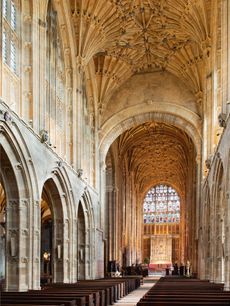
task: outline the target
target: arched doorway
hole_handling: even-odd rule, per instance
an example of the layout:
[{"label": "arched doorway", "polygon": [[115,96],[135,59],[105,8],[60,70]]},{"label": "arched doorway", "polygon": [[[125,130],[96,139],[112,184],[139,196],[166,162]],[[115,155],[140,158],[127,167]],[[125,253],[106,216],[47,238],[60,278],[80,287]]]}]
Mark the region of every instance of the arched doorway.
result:
[{"label": "arched doorway", "polygon": [[63,209],[61,197],[57,186],[52,178],[49,178],[45,183],[42,191],[41,202],[41,282],[62,282],[64,277],[63,252]]},{"label": "arched doorway", "polygon": [[53,222],[51,208],[50,210],[49,203],[50,201],[44,189],[42,194],[41,209],[41,284],[44,283],[51,282],[53,273],[53,249],[52,245],[53,237]]},{"label": "arched doorway", "polygon": [[181,228],[180,224],[181,214],[180,215],[181,207],[181,198],[177,192],[172,186],[160,184],[151,188],[146,195],[143,202],[143,234],[144,232],[143,241],[143,254],[144,262],[149,262],[149,269],[153,272],[161,272],[168,268],[178,264],[184,260],[182,257],[180,245],[181,244],[180,237],[184,237],[181,234]]},{"label": "arched doorway", "polygon": [[[168,243],[176,250],[171,256],[169,263],[185,264],[188,259],[193,265],[193,271],[197,271],[195,231],[196,225],[196,188],[197,172],[199,168],[196,159],[197,152],[192,139],[182,130],[173,125],[162,122],[148,121],[121,134],[111,145],[106,158],[106,167],[102,178],[106,184],[106,188],[104,214],[107,221],[105,231],[110,243],[107,247],[107,253],[122,265],[124,269],[149,261],[151,256],[150,251],[151,239],[143,240],[143,234],[151,236],[165,234],[171,235],[171,239]],[[157,224],[144,224],[143,213],[143,201],[149,190],[159,185],[171,192],[180,199],[180,217],[178,222],[173,216],[169,216],[171,225],[161,224],[159,220]],[[142,248],[149,250],[147,255]]]},{"label": "arched doorway", "polygon": [[78,209],[77,226],[77,237],[78,257],[78,275],[77,279],[80,280],[82,280],[86,278],[86,229],[85,218],[83,209],[81,201],[80,200]]}]

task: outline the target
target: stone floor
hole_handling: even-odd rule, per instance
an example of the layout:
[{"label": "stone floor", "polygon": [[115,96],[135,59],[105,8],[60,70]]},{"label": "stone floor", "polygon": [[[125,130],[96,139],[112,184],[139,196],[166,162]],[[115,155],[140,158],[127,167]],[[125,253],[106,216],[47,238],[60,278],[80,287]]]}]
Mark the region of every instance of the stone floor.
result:
[{"label": "stone floor", "polygon": [[139,288],[135,290],[123,298],[121,299],[116,303],[113,305],[122,306],[135,306],[140,299],[156,282],[159,277],[157,276],[150,276],[145,278],[144,279],[144,284]]}]

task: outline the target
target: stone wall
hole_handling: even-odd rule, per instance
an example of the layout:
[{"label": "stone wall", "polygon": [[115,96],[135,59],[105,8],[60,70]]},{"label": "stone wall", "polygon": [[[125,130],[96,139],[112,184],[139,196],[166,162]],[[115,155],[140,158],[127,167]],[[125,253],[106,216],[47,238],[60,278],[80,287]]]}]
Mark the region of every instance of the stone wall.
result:
[{"label": "stone wall", "polygon": [[[0,108],[0,113],[1,177],[6,195],[6,213],[7,217],[6,234],[6,290],[17,290],[38,289],[40,285],[40,245],[41,215],[40,206],[43,187],[47,184],[51,197],[54,202],[53,216],[56,227],[56,236],[61,228],[61,236],[53,237],[54,243],[54,255],[57,251],[57,244],[61,245],[62,253],[61,258],[54,257],[54,275],[56,281],[73,282],[77,281],[77,264],[79,255],[76,244],[77,238],[77,215],[79,202],[81,201],[84,213],[86,237],[85,251],[86,271],[86,278],[91,278],[103,276],[103,269],[97,270],[97,261],[101,263],[102,257],[98,258],[95,248],[96,232],[100,227],[98,211],[98,194],[75,170],[56,154],[47,142],[42,142],[42,138],[38,135],[1,101]],[[16,252],[12,254],[12,243],[16,244]],[[96,239],[103,244],[102,235]],[[7,111],[8,119],[3,119]],[[55,212],[58,208],[62,213]],[[20,272],[14,273],[15,269]]]}]

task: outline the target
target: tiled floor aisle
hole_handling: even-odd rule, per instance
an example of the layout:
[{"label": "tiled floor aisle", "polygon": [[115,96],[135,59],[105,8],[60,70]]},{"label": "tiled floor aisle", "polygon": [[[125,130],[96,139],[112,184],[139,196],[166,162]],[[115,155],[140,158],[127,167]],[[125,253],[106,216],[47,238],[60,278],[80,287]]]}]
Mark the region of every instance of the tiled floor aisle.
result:
[{"label": "tiled floor aisle", "polygon": [[159,277],[158,278],[149,276],[151,277],[144,278],[144,284],[139,288],[129,294],[123,298],[121,299],[116,303],[113,305],[120,306],[133,306],[137,304],[137,303],[140,299],[154,284]]}]

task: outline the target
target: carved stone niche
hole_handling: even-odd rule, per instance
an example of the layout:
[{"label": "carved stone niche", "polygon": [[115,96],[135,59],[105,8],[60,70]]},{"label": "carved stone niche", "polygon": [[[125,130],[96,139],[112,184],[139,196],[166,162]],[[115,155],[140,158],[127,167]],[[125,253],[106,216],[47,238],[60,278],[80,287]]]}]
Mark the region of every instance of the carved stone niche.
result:
[{"label": "carved stone niche", "polygon": [[224,113],[220,113],[218,116],[218,118],[219,126],[225,128],[226,126],[226,121],[227,115]]},{"label": "carved stone niche", "polygon": [[206,159],[205,164],[207,169],[210,170],[213,157],[213,155],[211,155]]}]

